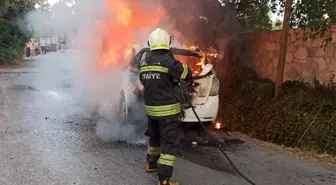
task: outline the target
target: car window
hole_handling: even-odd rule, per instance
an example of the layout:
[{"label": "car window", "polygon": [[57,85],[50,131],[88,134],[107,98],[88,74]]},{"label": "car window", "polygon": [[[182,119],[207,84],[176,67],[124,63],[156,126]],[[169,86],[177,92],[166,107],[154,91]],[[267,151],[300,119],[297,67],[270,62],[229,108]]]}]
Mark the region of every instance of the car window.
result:
[{"label": "car window", "polygon": [[147,48],[145,48],[141,50],[137,53],[135,55],[132,59],[131,63],[130,63],[132,68],[140,68],[141,61],[143,62],[145,60],[149,53],[149,49]]},{"label": "car window", "polygon": [[144,53],[140,51],[139,53],[138,53],[132,58],[131,63],[130,62],[132,68],[139,68],[139,62],[141,59],[143,54]]},{"label": "car window", "polygon": [[130,64],[132,61],[133,56],[134,58],[135,53],[135,49],[133,48],[126,47],[124,50],[124,61],[126,61],[126,64]]},{"label": "car window", "polygon": [[[181,62],[187,64],[193,71],[197,72],[201,71],[200,67],[202,66],[200,62],[202,61],[202,58],[200,54],[195,52],[190,51],[185,49],[182,49],[172,48],[172,52],[175,58]],[[149,54],[149,48],[144,48],[141,50],[132,57],[130,65],[131,65],[131,68],[137,68],[139,69],[143,61],[144,62],[145,61]]]},{"label": "car window", "polygon": [[145,52],[147,51],[143,52],[142,56],[139,62],[140,64],[140,65],[148,58],[149,52]]}]

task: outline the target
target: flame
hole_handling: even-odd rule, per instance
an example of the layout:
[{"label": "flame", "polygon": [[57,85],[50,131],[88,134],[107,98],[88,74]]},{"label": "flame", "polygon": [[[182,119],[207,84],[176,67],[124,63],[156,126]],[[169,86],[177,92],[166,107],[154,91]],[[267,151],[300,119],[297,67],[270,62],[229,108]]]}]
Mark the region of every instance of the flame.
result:
[{"label": "flame", "polygon": [[131,54],[132,53],[132,49],[131,48],[127,48],[125,51],[125,53],[124,53],[126,56]]},{"label": "flame", "polygon": [[194,69],[193,72],[195,74],[199,74],[204,68],[206,64],[206,58],[209,57],[217,58],[217,53],[205,53],[201,51],[200,50],[198,45],[188,44],[183,44],[183,48],[192,51],[200,53],[202,57],[201,58],[199,61],[199,62],[196,63],[197,69]]},{"label": "flame", "polygon": [[214,128],[217,129],[221,129],[222,128],[222,124],[220,122],[216,122],[214,125]]},{"label": "flame", "polygon": [[206,55],[210,57],[218,58],[217,57],[218,54],[216,53],[207,53]]},{"label": "flame", "polygon": [[186,49],[187,49],[191,51],[195,51],[199,48],[198,45],[195,45],[183,44],[183,48]]},{"label": "flame", "polygon": [[205,56],[202,56],[201,60],[195,65],[198,66],[199,66],[201,70],[203,70],[206,64],[205,63]]},{"label": "flame", "polygon": [[[126,64],[130,57],[134,52],[133,48],[126,46],[133,42],[142,43],[148,38],[143,38],[139,41],[136,37],[137,32],[144,29],[152,29],[157,26],[160,21],[165,14],[159,7],[154,10],[149,10],[145,3],[142,1],[118,0],[105,0],[106,6],[108,11],[106,19],[97,19],[95,22],[95,26],[102,38],[102,43],[100,44],[102,49],[101,55],[99,61],[99,66],[104,69],[121,64]],[[197,74],[205,68],[206,61],[206,57],[216,57],[218,54],[206,54],[199,51],[198,45],[184,45],[182,46],[192,51],[199,52],[201,53],[202,57],[195,60],[187,57],[180,59],[181,62],[192,65],[194,73]]]},{"label": "flame", "polygon": [[133,42],[140,43],[144,41],[135,39],[135,33],[143,28],[147,29],[156,27],[156,26],[164,15],[164,12],[160,9],[149,11],[145,4],[138,1],[116,0],[105,0],[106,6],[108,10],[108,19],[100,20],[95,20],[95,26],[98,30],[102,37],[102,50],[101,55],[99,60],[99,64],[101,68],[108,68],[109,66],[113,66],[121,62],[125,64],[127,62],[126,60],[131,53],[132,55],[132,50],[128,48],[123,48],[127,45]]},{"label": "flame", "polygon": [[[200,51],[198,45],[183,44],[182,46],[184,49],[188,49],[188,50],[196,52],[200,52],[202,56],[200,60],[196,61],[195,68],[192,68],[193,72],[194,75],[199,74],[201,70],[202,71],[205,66],[205,58],[206,58],[204,54],[202,53]],[[191,65],[189,63],[185,63],[183,60],[179,60],[183,63],[187,64]]]},{"label": "flame", "polygon": [[116,11],[120,13],[117,18],[118,21],[124,26],[128,26],[130,24],[132,17],[132,10],[129,9],[125,3],[121,2],[118,4],[117,2],[117,8],[118,10]]}]

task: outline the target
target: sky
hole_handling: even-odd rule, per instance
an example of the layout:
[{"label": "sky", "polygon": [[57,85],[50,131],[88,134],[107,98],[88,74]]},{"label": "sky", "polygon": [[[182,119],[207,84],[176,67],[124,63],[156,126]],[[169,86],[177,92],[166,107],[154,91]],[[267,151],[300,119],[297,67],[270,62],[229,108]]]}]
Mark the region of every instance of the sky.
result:
[{"label": "sky", "polygon": [[58,2],[60,0],[48,0],[48,2],[51,6]]}]

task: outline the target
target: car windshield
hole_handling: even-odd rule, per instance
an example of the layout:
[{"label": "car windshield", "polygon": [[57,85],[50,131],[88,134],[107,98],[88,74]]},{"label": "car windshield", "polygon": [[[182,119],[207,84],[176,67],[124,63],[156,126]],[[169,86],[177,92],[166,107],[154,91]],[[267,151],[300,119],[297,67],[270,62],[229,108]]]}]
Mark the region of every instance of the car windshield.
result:
[{"label": "car windshield", "polygon": [[194,74],[198,74],[202,69],[202,65],[201,64],[205,61],[203,61],[204,59],[199,53],[193,52],[189,50],[181,49],[174,49],[173,47],[172,51],[175,58],[177,60],[189,66],[193,72]]},{"label": "car windshield", "polygon": [[[180,61],[180,62],[185,64],[189,66],[193,72],[194,75],[198,74],[202,69],[202,65],[204,61],[204,57],[199,53],[188,50],[187,49],[171,48],[171,50],[176,60]],[[133,58],[131,63],[133,67],[139,67],[138,63],[139,64],[143,62],[147,56],[149,52],[149,48],[145,48],[140,52]]]},{"label": "car windshield", "polygon": [[201,65],[199,65],[202,59],[200,56],[189,56],[183,55],[177,54],[179,55],[174,54],[175,59],[179,61],[184,64],[188,65],[190,67],[194,74],[197,74],[202,70]]}]

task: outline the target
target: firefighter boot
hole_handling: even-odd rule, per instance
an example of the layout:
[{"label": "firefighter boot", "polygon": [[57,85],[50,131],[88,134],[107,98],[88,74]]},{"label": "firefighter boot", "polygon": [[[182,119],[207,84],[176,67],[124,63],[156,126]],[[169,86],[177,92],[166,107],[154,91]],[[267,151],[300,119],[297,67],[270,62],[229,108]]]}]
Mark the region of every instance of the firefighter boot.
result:
[{"label": "firefighter boot", "polygon": [[162,181],[158,181],[158,185],[180,185],[180,183],[179,182],[175,182],[168,180],[164,180]]},{"label": "firefighter boot", "polygon": [[148,173],[152,173],[157,171],[158,169],[158,164],[156,163],[146,163],[146,172]]}]

